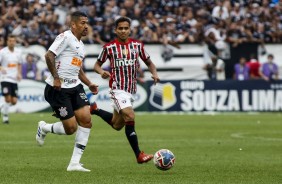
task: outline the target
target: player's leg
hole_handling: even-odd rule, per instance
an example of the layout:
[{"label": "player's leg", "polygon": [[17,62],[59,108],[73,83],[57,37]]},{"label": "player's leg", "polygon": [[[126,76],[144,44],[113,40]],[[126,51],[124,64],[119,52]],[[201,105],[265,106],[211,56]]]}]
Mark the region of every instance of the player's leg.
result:
[{"label": "player's leg", "polygon": [[138,143],[138,139],[137,134],[135,130],[135,115],[134,111],[132,107],[127,107],[123,109],[122,108],[121,113],[125,123],[125,133],[128,140],[135,154],[137,161],[137,163],[141,164],[150,161],[153,157],[153,155],[151,154],[145,154],[142,150],[141,152]]},{"label": "player's leg", "polygon": [[113,128],[118,131],[122,129],[124,126],[124,121],[121,115],[115,109],[114,107],[114,113],[111,113],[102,109],[98,108],[96,103],[95,102],[90,105],[90,113],[93,114],[94,114],[100,117],[108,124]]},{"label": "player's leg", "polygon": [[119,113],[123,119],[123,121],[119,121],[120,124],[117,123],[117,125],[121,125],[123,127],[125,124],[125,133],[130,145],[134,152],[138,163],[142,163],[147,162],[153,158],[153,155],[150,154],[148,155],[141,151],[140,151],[138,143],[138,139],[137,134],[135,130],[135,114],[133,108],[133,104],[134,100],[133,95],[124,91],[119,90],[117,91],[111,91],[112,99],[113,106],[117,113],[118,111]]},{"label": "player's leg", "polygon": [[1,82],[1,86],[2,94],[3,95],[5,100],[4,99],[4,103],[2,107],[2,111],[3,115],[2,117],[3,123],[8,124],[9,122],[9,115],[8,117],[9,112],[9,108],[11,105],[12,99],[12,94],[14,94],[13,96],[17,96],[15,94],[15,92],[12,87],[13,87],[12,83],[6,82]]},{"label": "player's leg", "polygon": [[89,111],[89,103],[82,85],[80,85],[76,87],[76,93],[72,95],[74,99],[73,101],[72,99],[72,105],[74,109],[75,117],[78,124],[78,127],[75,140],[74,148],[71,160],[67,169],[67,171],[78,171],[89,172],[90,170],[83,168],[81,164],[80,165],[80,160],[88,142],[88,137],[89,139],[90,132],[92,125],[91,119],[91,115]]},{"label": "player's leg", "polygon": [[96,102],[95,102],[91,104],[90,105],[90,112],[92,115],[96,115],[102,118],[105,122],[111,126],[113,125],[112,121],[113,117],[113,113],[111,113],[102,109],[98,108]]},{"label": "player's leg", "polygon": [[83,168],[81,164],[80,165],[80,160],[88,142],[88,137],[89,139],[90,132],[92,125],[91,120],[91,116],[89,112],[89,108],[88,105],[87,105],[75,111],[75,116],[78,123],[79,124],[78,127],[75,139],[75,143],[73,153],[71,159],[71,160],[67,169],[67,171],[80,171],[89,172],[90,170]]},{"label": "player's leg", "polygon": [[[52,86],[48,85],[47,84],[45,88],[44,95],[46,100],[50,105],[54,111],[54,114],[55,112],[57,118],[61,118],[59,119],[62,120],[54,123],[47,123],[43,121],[38,122],[38,127],[36,136],[36,140],[39,146],[41,146],[44,144],[45,138],[48,133],[51,133],[59,135],[73,134],[76,130],[77,128],[76,119],[74,118],[74,114],[70,100],[68,100],[61,90],[61,92],[56,91]],[[62,122],[63,121],[67,121],[71,118],[75,120],[69,120],[72,123],[67,124]]]},{"label": "player's leg", "polygon": [[123,118],[121,114],[119,113],[118,112],[115,108],[114,110],[112,122],[112,127],[116,130],[118,131],[122,129],[125,125],[125,123]]},{"label": "player's leg", "polygon": [[2,108],[2,112],[3,116],[2,115],[2,120],[4,124],[9,124],[9,108],[11,105],[11,99],[12,99],[11,95],[6,95],[8,94],[4,95],[5,102],[4,103]]}]

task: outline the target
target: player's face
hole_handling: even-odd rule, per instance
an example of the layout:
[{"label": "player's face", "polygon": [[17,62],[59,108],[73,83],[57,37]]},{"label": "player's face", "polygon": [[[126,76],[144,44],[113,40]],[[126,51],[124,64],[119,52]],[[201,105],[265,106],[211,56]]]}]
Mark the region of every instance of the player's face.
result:
[{"label": "player's face", "polygon": [[88,18],[86,17],[80,17],[74,24],[75,31],[76,33],[81,35],[82,36],[86,36],[88,33]]},{"label": "player's face", "polygon": [[10,48],[14,48],[16,44],[16,38],[9,37],[11,38],[8,38],[7,42],[7,46]]},{"label": "player's face", "polygon": [[126,42],[130,34],[130,26],[128,22],[124,21],[125,22],[120,22],[116,28],[115,30],[117,37],[119,41]]}]

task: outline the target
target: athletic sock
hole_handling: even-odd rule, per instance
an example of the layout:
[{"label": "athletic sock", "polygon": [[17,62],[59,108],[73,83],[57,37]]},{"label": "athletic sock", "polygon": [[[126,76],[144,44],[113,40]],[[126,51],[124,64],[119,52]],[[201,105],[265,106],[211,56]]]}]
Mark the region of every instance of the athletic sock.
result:
[{"label": "athletic sock", "polygon": [[3,121],[8,121],[9,120],[8,116],[9,112],[9,108],[11,104],[12,103],[8,103],[6,101],[3,105],[2,114],[3,112]]},{"label": "athletic sock", "polygon": [[93,115],[94,114],[100,117],[107,123],[111,126],[112,126],[112,121],[111,121],[113,117],[113,113],[111,113],[102,109],[98,109],[98,110],[93,111]]},{"label": "athletic sock", "polygon": [[125,133],[130,144],[136,156],[136,158],[138,157],[140,153],[140,149],[139,148],[137,135],[135,131],[135,125],[134,121],[128,121],[130,122],[126,122],[125,129]]},{"label": "athletic sock", "polygon": [[62,122],[58,122],[51,124],[47,124],[42,128],[44,132],[49,133],[49,132],[60,135],[66,135],[66,133]]},{"label": "athletic sock", "polygon": [[91,128],[86,128],[79,126],[78,127],[76,135],[74,148],[72,157],[71,159],[71,163],[80,163],[80,160],[87,144],[90,133]]}]

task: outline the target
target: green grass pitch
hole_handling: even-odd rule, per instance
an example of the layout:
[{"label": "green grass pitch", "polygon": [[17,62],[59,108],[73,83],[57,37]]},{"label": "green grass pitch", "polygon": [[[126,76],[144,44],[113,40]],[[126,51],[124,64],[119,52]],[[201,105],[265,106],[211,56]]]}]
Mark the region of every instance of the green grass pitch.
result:
[{"label": "green grass pitch", "polygon": [[44,119],[48,122],[58,121],[48,113],[36,113],[32,114],[10,114],[10,125],[0,124],[0,184],[60,184],[65,183],[76,184],[184,184],[282,184],[282,117],[280,113],[240,114],[199,115],[195,114],[178,115],[172,114],[136,114],[136,130],[139,137],[139,144],[141,149],[148,153],[153,153],[162,148],[170,149],[176,155],[176,162],[173,168],[167,171],[160,171],[154,166],[152,161],[146,164],[138,165],[122,129],[120,132],[115,131],[97,117],[93,116],[93,127],[89,141],[81,161],[87,169],[91,169],[91,173],[71,172],[66,171],[72,153],[74,142],[74,135],[64,136],[48,134],[44,146],[39,148],[36,144],[35,137],[37,126],[37,122]]}]

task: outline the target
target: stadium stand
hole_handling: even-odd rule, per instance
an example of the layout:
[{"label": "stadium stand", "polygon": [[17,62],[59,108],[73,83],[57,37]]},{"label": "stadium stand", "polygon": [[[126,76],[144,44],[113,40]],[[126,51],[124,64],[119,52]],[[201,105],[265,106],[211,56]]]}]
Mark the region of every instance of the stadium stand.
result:
[{"label": "stadium stand", "polygon": [[[87,43],[107,42],[114,37],[112,26],[115,18],[121,15],[129,16],[133,19],[132,28],[135,30],[133,36],[146,42],[152,42],[163,43],[166,38],[169,42],[184,43],[201,43],[210,32],[214,32],[217,39],[225,40],[235,45],[243,42],[280,43],[282,34],[281,30],[282,28],[281,23],[282,3],[276,0],[245,0],[241,1],[213,0],[184,0],[180,1],[172,0],[111,0],[107,1],[97,0],[87,0],[83,1],[77,0],[70,1],[62,0],[18,0],[13,1],[2,1],[1,8],[0,31],[1,37],[6,38],[8,34],[12,33],[20,36],[20,40],[23,45],[37,44],[41,44],[47,47],[50,45],[50,40],[53,40],[57,33],[68,29],[67,24],[69,20],[69,14],[76,10],[86,11],[89,16],[92,33],[85,41]],[[237,39],[227,39],[227,35]],[[3,47],[3,40],[0,43]]]},{"label": "stadium stand", "polygon": [[[90,25],[90,34],[83,40],[85,44],[102,44],[114,38],[113,25],[114,20],[119,16],[129,16],[132,20],[132,37],[139,39],[146,43],[158,43],[166,46],[170,45],[176,48],[180,48],[182,44],[207,44],[210,53],[217,55],[227,63],[226,66],[227,78],[232,78],[234,64],[238,62],[240,56],[234,57],[229,61],[232,54],[232,49],[242,46],[241,50],[245,52],[241,55],[247,58],[254,51],[259,46],[262,53],[266,53],[264,43],[281,43],[282,37],[282,3],[277,0],[169,0],[110,0],[106,1],[102,0],[75,0],[71,1],[63,0],[17,0],[11,1],[1,0],[0,25],[0,48],[4,47],[6,38],[10,34],[18,35],[18,41],[23,46],[38,44],[48,48],[58,33],[68,29],[69,16],[71,12],[78,10],[84,11],[89,15]],[[171,50],[167,46],[163,54],[164,60],[169,60],[171,56]],[[250,43],[256,46],[253,50],[245,50],[244,47],[250,47]],[[231,53],[227,51],[231,48]]]}]

